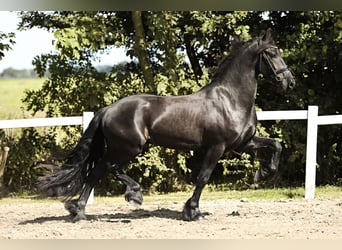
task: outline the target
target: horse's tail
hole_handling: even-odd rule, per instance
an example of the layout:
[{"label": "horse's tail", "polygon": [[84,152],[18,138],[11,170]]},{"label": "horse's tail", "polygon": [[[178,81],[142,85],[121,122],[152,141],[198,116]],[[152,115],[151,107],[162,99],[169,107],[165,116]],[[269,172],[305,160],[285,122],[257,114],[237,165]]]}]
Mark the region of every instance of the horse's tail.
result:
[{"label": "horse's tail", "polygon": [[103,156],[105,149],[105,142],[101,127],[101,122],[103,115],[103,109],[95,114],[88,127],[82,136],[74,150],[69,154],[64,164],[54,172],[38,179],[38,189],[48,195],[48,196],[61,197],[68,199],[78,194],[87,180],[88,175],[95,165],[96,162]]}]

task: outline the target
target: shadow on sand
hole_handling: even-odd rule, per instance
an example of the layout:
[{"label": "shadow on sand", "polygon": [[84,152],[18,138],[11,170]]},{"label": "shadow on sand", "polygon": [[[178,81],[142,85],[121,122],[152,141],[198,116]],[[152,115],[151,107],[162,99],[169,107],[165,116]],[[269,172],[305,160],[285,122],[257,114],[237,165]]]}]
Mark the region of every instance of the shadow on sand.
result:
[{"label": "shadow on sand", "polygon": [[[115,223],[129,223],[133,220],[143,219],[156,217],[157,218],[169,219],[176,220],[182,220],[182,212],[168,209],[161,208],[156,210],[150,211],[143,209],[135,209],[128,213],[103,214],[96,215],[92,214],[86,214],[87,221],[101,221]],[[59,221],[72,222],[71,216],[66,215],[64,216],[50,216],[38,217],[32,220],[27,220],[20,223],[21,225],[32,224],[40,224],[51,221]]]}]

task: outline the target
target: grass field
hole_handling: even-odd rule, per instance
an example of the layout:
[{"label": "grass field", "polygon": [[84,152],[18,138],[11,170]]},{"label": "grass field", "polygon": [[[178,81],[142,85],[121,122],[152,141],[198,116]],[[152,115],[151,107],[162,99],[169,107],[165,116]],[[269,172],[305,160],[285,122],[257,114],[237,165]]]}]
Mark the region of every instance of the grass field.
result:
[{"label": "grass field", "polygon": [[22,107],[24,106],[21,101],[24,96],[24,91],[27,89],[39,89],[42,85],[45,79],[37,78],[14,78],[4,79],[0,78],[0,119],[6,119],[25,118],[22,116],[29,116],[28,112],[23,112]]},{"label": "grass field", "polygon": [[[205,188],[202,195],[201,200],[206,201],[212,201],[225,199],[238,200],[243,198],[248,201],[267,200],[273,200],[277,201],[284,200],[293,200],[304,199],[305,191],[303,187],[294,187],[292,188],[284,188],[262,189],[252,189],[240,191],[238,190],[216,191],[212,188]],[[177,192],[165,194],[160,194],[144,195],[144,203],[159,202],[182,202],[187,200],[192,195],[192,191],[187,192]],[[342,202],[342,187],[334,186],[320,186],[316,188],[315,199],[341,199]],[[12,195],[11,197],[0,199],[0,204],[17,203],[43,202],[50,201],[52,202],[57,200],[50,198],[46,198],[42,199],[37,196],[25,195]],[[111,202],[120,204],[125,202],[122,194],[118,196],[103,196],[105,197],[95,196],[95,200],[98,202]]]},{"label": "grass field", "polygon": [[[263,200],[276,200],[299,199],[304,199],[305,191],[303,187],[295,187],[293,188],[283,188],[263,189],[235,190],[219,191],[215,191],[214,188],[205,188],[202,195],[202,200],[207,201],[211,201],[223,199],[228,199],[239,200],[245,198],[250,201]],[[162,194],[144,195],[144,202],[157,202],[155,201],[165,202],[169,201],[171,202],[176,201],[180,202],[185,201],[192,195],[192,191],[187,192],[177,192],[166,194]],[[322,186],[316,188],[315,199],[335,199],[342,198],[342,187],[332,186]],[[122,199],[121,195],[120,197],[94,197],[98,200],[114,199],[118,198],[118,202]]]}]

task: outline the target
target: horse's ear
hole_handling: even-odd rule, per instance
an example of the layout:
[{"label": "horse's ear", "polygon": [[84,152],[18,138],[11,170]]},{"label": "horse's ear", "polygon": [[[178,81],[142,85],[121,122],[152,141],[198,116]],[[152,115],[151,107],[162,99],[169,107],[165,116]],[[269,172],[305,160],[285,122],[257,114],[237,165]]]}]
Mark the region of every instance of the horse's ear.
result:
[{"label": "horse's ear", "polygon": [[266,32],[263,37],[262,40],[264,42],[270,43],[273,42],[272,33],[272,29],[270,28],[269,27],[266,31]]},{"label": "horse's ear", "polygon": [[235,35],[231,35],[230,42],[232,46],[234,46],[240,42],[241,40],[238,36],[234,34]]},{"label": "horse's ear", "polygon": [[257,51],[257,53],[260,53],[266,49],[269,48],[270,44],[273,44],[274,42],[272,35],[272,31],[271,28],[268,28],[266,31],[266,32],[263,36],[261,40],[262,42],[258,48]]}]

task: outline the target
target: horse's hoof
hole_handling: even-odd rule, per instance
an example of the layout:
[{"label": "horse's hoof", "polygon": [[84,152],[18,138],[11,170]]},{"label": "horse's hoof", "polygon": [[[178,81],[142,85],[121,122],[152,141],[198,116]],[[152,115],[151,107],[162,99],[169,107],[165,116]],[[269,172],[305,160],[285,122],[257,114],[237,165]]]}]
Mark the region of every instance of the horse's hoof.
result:
[{"label": "horse's hoof", "polygon": [[73,217],[72,220],[73,223],[83,220],[86,220],[87,219],[84,213],[80,213],[82,214],[78,214]]},{"label": "horse's hoof", "polygon": [[183,213],[183,220],[186,221],[199,221],[204,219],[203,215],[200,213],[193,214],[189,215],[188,213],[184,212]]},{"label": "horse's hoof", "polygon": [[77,203],[77,201],[75,200],[71,200],[67,201],[64,205],[65,209],[70,213],[70,215],[75,217],[78,214],[79,210]]},{"label": "horse's hoof", "polygon": [[142,193],[140,191],[134,192],[135,191],[130,191],[125,193],[125,200],[132,204],[136,206],[138,206],[142,205],[143,201]]},{"label": "horse's hoof", "polygon": [[72,218],[72,222],[76,222],[82,220],[86,220],[86,217],[84,211],[84,206],[80,206],[78,201],[76,200],[70,200],[65,203],[65,208],[70,214]]},{"label": "horse's hoof", "polygon": [[254,177],[254,182],[256,183],[260,183],[262,180],[260,172],[260,169],[258,169],[255,174]]},{"label": "horse's hoof", "polygon": [[185,205],[183,211],[183,220],[186,221],[198,221],[204,219],[204,218],[198,207],[192,207],[190,206],[190,202],[188,201]]},{"label": "horse's hoof", "polygon": [[140,203],[139,203],[133,200],[130,200],[129,202],[133,207],[137,208],[142,204]]},{"label": "horse's hoof", "polygon": [[266,168],[260,167],[256,172],[254,178],[254,182],[257,183],[263,182],[265,181],[269,181],[273,180],[276,175],[276,172],[274,171],[272,171]]}]

